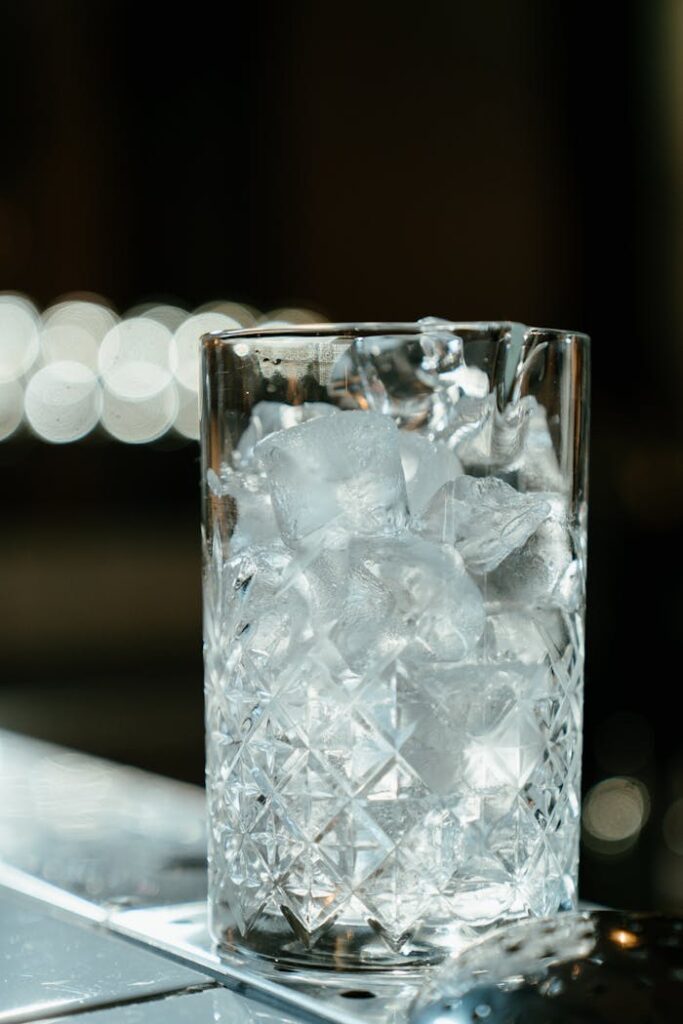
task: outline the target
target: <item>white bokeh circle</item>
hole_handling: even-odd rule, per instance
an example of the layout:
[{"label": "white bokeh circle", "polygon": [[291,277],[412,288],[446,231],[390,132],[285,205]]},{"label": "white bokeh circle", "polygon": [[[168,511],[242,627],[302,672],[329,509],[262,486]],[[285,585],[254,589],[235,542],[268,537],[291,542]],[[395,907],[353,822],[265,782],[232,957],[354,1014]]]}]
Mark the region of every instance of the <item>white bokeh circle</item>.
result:
[{"label": "white bokeh circle", "polygon": [[125,395],[105,386],[103,394],[102,417],[102,424],[111,436],[120,441],[132,444],[148,443],[159,439],[173,426],[178,410],[178,396],[175,381],[170,377],[164,386],[150,393],[141,386],[136,397],[130,387]]},{"label": "white bokeh circle", "polygon": [[110,329],[118,322],[118,316],[112,309],[99,302],[88,300],[67,298],[56,303],[44,311],[42,318],[44,327],[65,326],[76,327],[90,336],[98,346]]},{"label": "white bokeh circle", "polygon": [[101,410],[101,389],[95,374],[81,363],[73,361],[63,361],[48,364],[34,374],[28,384],[25,396],[25,411],[28,422],[38,436],[53,443],[65,443],[75,441],[87,435],[97,424]]},{"label": "white bokeh circle", "polygon": [[186,310],[179,306],[168,303],[158,302],[146,302],[135,306],[128,310],[125,315],[126,319],[135,318],[142,318],[155,320],[174,332],[190,314]]},{"label": "white bokeh circle", "polygon": [[72,324],[55,322],[51,322],[42,328],[40,335],[41,356],[44,364],[62,361],[72,361],[81,363],[93,372],[97,372],[98,341],[93,336],[86,327],[76,323]]},{"label": "white bokeh circle", "polygon": [[38,312],[30,301],[22,296],[14,294],[0,294],[0,383],[19,379],[31,369],[39,353],[39,319]]},{"label": "white bokeh circle", "polygon": [[13,434],[22,421],[24,406],[24,390],[20,382],[14,380],[10,381],[0,382],[0,441],[5,440]]},{"label": "white bokeh circle", "polygon": [[136,317],[120,322],[109,331],[102,341],[98,356],[98,366],[103,384],[110,393],[123,399],[138,400],[152,397],[167,387],[172,378],[170,366],[170,351],[172,336],[168,328],[154,319],[143,317]]},{"label": "white bokeh circle", "polygon": [[219,331],[239,330],[241,326],[238,321],[219,311],[208,311],[190,316],[174,334],[171,347],[171,367],[178,382],[188,390],[198,392],[199,388],[200,340],[203,334]]},{"label": "white bokeh circle", "polygon": [[191,391],[178,383],[177,387],[178,395],[178,407],[173,426],[176,431],[185,438],[192,440],[198,440],[200,435],[199,424],[199,396],[197,391]]}]

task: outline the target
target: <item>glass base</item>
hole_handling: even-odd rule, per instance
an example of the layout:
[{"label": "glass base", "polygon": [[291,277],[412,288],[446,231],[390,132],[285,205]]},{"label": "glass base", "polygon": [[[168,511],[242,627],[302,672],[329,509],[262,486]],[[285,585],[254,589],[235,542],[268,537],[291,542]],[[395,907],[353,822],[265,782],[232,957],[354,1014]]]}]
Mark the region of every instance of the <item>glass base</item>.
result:
[{"label": "glass base", "polygon": [[245,937],[241,935],[233,922],[229,922],[229,908],[220,906],[214,910],[211,931],[219,952],[235,955],[248,962],[249,967],[274,977],[301,973],[302,980],[311,981],[311,972],[315,972],[318,984],[348,984],[350,975],[372,975],[376,980],[396,978],[405,981],[420,974],[424,968],[439,964],[453,949],[440,944],[414,942],[406,943],[399,952],[393,952],[371,927],[345,924],[333,925],[310,946],[294,935],[291,927],[284,919],[264,915]]},{"label": "glass base", "polygon": [[[407,980],[459,953],[474,942],[506,925],[531,917],[547,915],[575,909],[575,899],[567,894],[576,892],[573,880],[565,877],[565,885],[546,892],[545,905],[532,908],[528,905],[509,906],[505,913],[466,920],[458,916],[447,919],[424,919],[396,942],[390,939],[381,925],[368,918],[341,916],[335,921],[328,921],[315,932],[308,934],[285,907],[281,913],[262,912],[246,932],[240,929],[233,910],[224,901],[209,901],[209,929],[219,951],[237,956],[251,968],[272,977],[301,973],[302,980],[311,981],[311,972],[316,972],[318,984],[348,984],[348,975],[379,977]],[[480,892],[480,904],[484,905],[484,893]],[[467,907],[472,912],[471,895]]]},{"label": "glass base", "polygon": [[[282,916],[263,915],[245,936],[241,934],[228,907],[224,903],[213,906],[210,921],[210,931],[216,945],[216,952],[238,957],[249,968],[272,978],[289,981],[315,982],[320,985],[349,985],[352,977],[372,979],[374,983],[397,981],[404,984],[412,978],[419,979],[426,969],[437,965],[447,957],[458,953],[478,939],[504,925],[528,917],[527,913],[509,917],[477,928],[454,922],[430,927],[423,925],[416,936],[404,942],[399,951],[393,950],[370,925],[344,922],[329,926],[309,944],[295,935],[290,923]],[[561,905],[558,910],[568,909]]]}]

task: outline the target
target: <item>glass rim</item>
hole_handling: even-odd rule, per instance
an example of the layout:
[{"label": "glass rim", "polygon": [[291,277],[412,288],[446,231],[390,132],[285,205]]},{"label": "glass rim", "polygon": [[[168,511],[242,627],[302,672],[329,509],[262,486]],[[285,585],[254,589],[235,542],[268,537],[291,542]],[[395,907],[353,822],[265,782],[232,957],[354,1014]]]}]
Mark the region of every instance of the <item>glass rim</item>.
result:
[{"label": "glass rim", "polygon": [[548,340],[590,343],[590,337],[586,333],[569,329],[537,327],[514,321],[451,321],[443,320],[431,325],[418,321],[381,321],[298,324],[243,328],[204,333],[201,337],[202,346],[207,346],[217,343],[231,343],[244,340],[265,339],[330,338],[338,337],[357,338],[390,335],[417,336],[432,327],[434,331],[447,331],[456,336],[461,330],[484,335],[498,333],[517,327],[523,328],[526,337],[542,337]]}]

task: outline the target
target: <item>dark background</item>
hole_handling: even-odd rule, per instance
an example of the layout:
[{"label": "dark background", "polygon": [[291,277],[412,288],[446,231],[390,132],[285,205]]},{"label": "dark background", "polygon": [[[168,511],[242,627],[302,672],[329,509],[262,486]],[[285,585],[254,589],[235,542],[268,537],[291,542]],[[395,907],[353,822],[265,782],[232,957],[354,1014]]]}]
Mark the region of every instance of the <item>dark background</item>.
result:
[{"label": "dark background", "polygon": [[[100,292],[121,310],[149,298],[175,300],[187,308],[220,296],[268,307],[302,302],[332,319],[501,318],[587,331],[594,340],[585,769],[585,790],[613,776],[637,779],[650,806],[641,831],[622,842],[587,841],[582,863],[584,897],[634,907],[683,907],[683,791],[678,654],[683,608],[680,537],[683,520],[683,303],[679,300],[683,212],[683,18],[676,0],[592,4],[501,3],[277,0],[216,6],[199,0],[181,7],[123,0],[0,1],[3,60],[0,65],[0,288],[25,291],[42,307],[75,288]],[[197,448],[180,440],[131,447],[95,436],[76,444],[53,447],[23,433],[0,445],[0,724],[198,782],[203,765]]]}]

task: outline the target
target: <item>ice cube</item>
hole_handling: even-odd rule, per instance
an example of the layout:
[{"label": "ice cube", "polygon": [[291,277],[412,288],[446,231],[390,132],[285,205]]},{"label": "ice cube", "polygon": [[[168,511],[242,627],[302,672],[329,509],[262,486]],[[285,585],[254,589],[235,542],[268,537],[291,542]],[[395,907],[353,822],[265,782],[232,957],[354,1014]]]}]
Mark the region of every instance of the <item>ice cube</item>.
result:
[{"label": "ice cube", "polygon": [[236,506],[231,511],[233,526],[231,541],[231,550],[236,552],[251,545],[265,544],[271,541],[279,540],[279,533],[266,480],[263,474],[248,472],[237,473],[224,465],[219,476],[211,468],[208,472],[208,482],[211,493],[218,498],[232,498]]},{"label": "ice cube", "polygon": [[368,664],[378,660],[387,645],[386,635],[399,636],[404,644],[410,643],[409,657],[416,660],[461,661],[474,649],[483,631],[485,618],[482,599],[478,589],[466,573],[462,559],[454,549],[449,549],[412,536],[392,538],[354,538],[349,546],[349,566],[368,583],[368,573],[393,599],[393,609],[385,599],[381,624],[375,630],[368,628],[367,651]]},{"label": "ice cube", "polygon": [[247,658],[252,665],[265,671],[274,671],[294,656],[297,649],[312,638],[306,580],[302,572],[298,572],[292,556],[280,542],[266,546],[253,546],[242,551],[227,562],[225,569],[225,610],[227,617],[227,639],[237,645],[240,655]]},{"label": "ice cube", "polygon": [[444,445],[437,441],[430,442],[427,438],[410,431],[401,431],[399,441],[402,465],[405,478],[410,511],[412,515],[416,515],[422,511],[442,485],[462,473],[462,467],[457,457]]},{"label": "ice cube", "polygon": [[292,547],[326,527],[357,534],[392,533],[403,528],[407,519],[407,498],[399,448],[399,433],[391,418],[379,414],[351,411],[331,417],[320,417],[271,435],[256,446],[255,453],[267,476],[275,514],[282,538]]},{"label": "ice cube", "polygon": [[444,443],[457,454],[462,449],[467,456],[469,447],[476,438],[483,434],[488,438],[489,425],[493,412],[495,399],[491,396],[480,398],[462,395],[457,387],[435,392],[429,420],[424,429],[425,434]]},{"label": "ice cube", "polygon": [[496,609],[489,612],[481,644],[488,662],[514,661],[526,664],[544,664],[559,652],[563,653],[570,641],[562,614],[554,609],[508,608],[503,606],[500,610]]},{"label": "ice cube", "polygon": [[351,566],[347,577],[344,596],[330,636],[351,669],[360,673],[370,667],[378,668],[395,658],[406,643],[405,631],[397,614],[396,600],[391,588],[365,566],[357,563]]},{"label": "ice cube", "polygon": [[430,540],[455,546],[464,559],[469,571],[479,575],[492,571],[514,551],[522,546],[550,514],[550,506],[541,495],[519,493],[503,481],[495,477],[479,478],[463,475],[442,487],[432,499],[418,525],[418,532]]},{"label": "ice cube", "polygon": [[291,405],[274,401],[262,401],[255,404],[252,410],[249,424],[239,440],[235,453],[235,464],[242,467],[252,459],[255,445],[273,432],[293,427],[314,418],[332,415],[338,411],[332,404],[317,402],[305,402],[299,405]]},{"label": "ice cube", "polygon": [[512,804],[543,756],[545,741],[532,710],[534,701],[548,693],[548,669],[544,666],[511,663],[494,668],[490,666],[473,666],[472,677],[479,676],[480,686],[475,698],[466,706],[468,742],[465,754],[465,768],[464,777],[468,787],[475,792],[490,791]]},{"label": "ice cube", "polygon": [[[463,364],[455,369],[451,376],[452,386],[458,387],[459,397],[464,397],[481,400],[487,396],[491,390],[489,378],[486,372],[475,366],[470,366]],[[455,400],[455,396],[451,391],[451,397]]]},{"label": "ice cube", "polygon": [[435,394],[449,384],[448,376],[462,363],[462,339],[453,333],[446,322],[427,317],[421,324],[420,334],[370,336],[357,339],[340,358],[333,369],[329,387],[334,399],[344,404],[384,413],[394,417],[399,424],[414,429],[428,426]]},{"label": "ice cube", "polygon": [[311,597],[311,606],[317,633],[329,637],[354,673],[363,673],[371,664],[377,671],[395,656],[406,643],[396,611],[396,604],[392,591],[377,577],[351,557],[347,535],[345,546],[326,547],[308,562],[306,571]]},{"label": "ice cube", "polygon": [[422,665],[418,673],[399,662],[396,674],[396,699],[401,729],[399,736],[401,756],[407,761],[432,792],[444,796],[462,792],[463,751],[466,745],[466,716],[463,712],[472,696],[469,687],[461,685],[460,666],[437,664]]},{"label": "ice cube", "polygon": [[453,447],[466,469],[473,468],[495,470],[508,470],[517,465],[526,447],[529,427],[537,405],[534,398],[527,396],[505,406],[501,412],[497,405],[493,394],[486,398],[469,400],[468,422],[478,413],[475,423],[467,422],[468,430],[464,430],[459,420],[463,410],[456,405],[450,432],[449,446]]},{"label": "ice cube", "polygon": [[527,496],[536,499],[543,499],[550,509],[550,513],[523,545],[515,550],[488,575],[487,584],[489,600],[499,600],[531,606],[556,606],[573,612],[583,599],[583,576],[579,561],[574,554],[566,499],[560,494],[539,493]]}]

